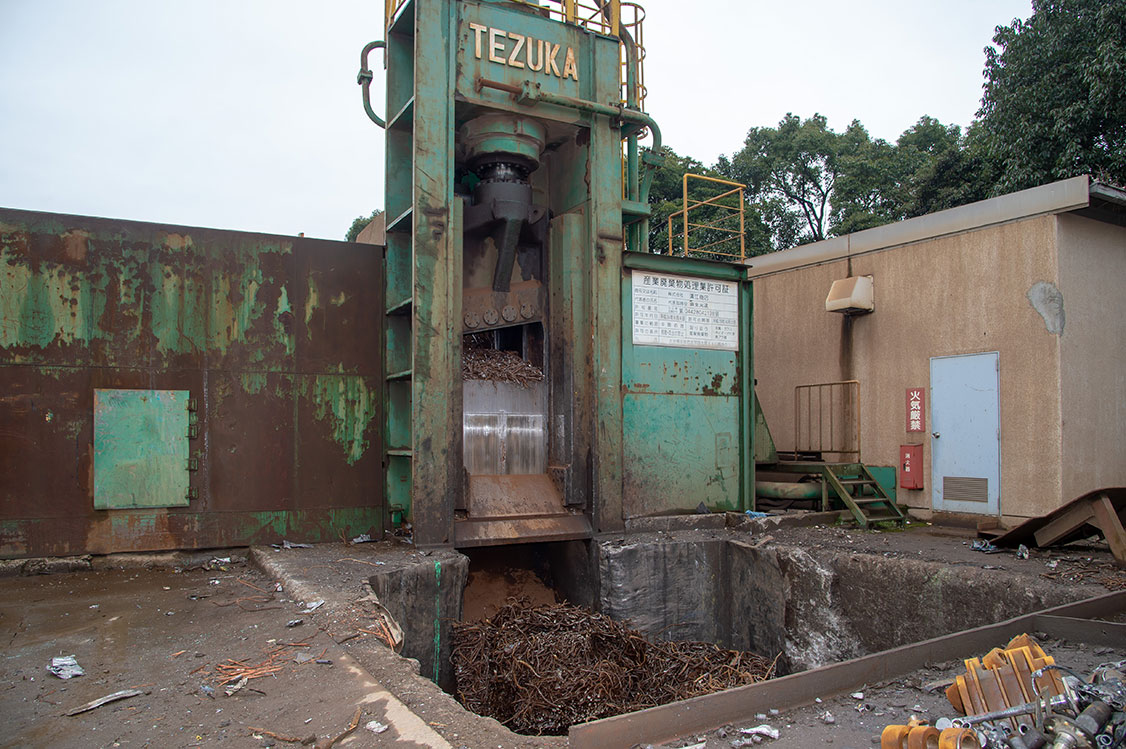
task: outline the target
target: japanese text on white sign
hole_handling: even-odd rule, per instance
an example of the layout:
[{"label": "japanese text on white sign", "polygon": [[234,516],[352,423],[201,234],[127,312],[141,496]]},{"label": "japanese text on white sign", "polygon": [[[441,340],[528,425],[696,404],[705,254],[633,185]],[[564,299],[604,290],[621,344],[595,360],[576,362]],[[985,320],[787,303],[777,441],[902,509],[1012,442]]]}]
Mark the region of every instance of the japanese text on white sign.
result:
[{"label": "japanese text on white sign", "polygon": [[633,341],[634,345],[647,345],[737,351],[738,347],[738,283],[663,274],[646,271],[632,271]]}]

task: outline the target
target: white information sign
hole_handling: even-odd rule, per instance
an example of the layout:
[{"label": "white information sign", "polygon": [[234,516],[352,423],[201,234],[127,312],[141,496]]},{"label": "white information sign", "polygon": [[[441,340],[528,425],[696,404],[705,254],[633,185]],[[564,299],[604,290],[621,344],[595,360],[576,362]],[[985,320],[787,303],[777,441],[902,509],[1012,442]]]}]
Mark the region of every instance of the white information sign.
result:
[{"label": "white information sign", "polygon": [[646,345],[738,351],[738,283],[634,270],[632,274],[632,335],[634,345]]}]

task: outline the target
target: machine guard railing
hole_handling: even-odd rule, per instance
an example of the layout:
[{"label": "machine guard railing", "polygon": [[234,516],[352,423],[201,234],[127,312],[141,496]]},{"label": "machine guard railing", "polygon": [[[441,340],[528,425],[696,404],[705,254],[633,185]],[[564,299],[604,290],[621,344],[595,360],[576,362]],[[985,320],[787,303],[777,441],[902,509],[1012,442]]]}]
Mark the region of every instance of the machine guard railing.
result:
[{"label": "machine guard railing", "polygon": [[[745,206],[744,195],[745,185],[739,183],[707,176],[685,173],[682,182],[682,209],[668,216],[668,244],[670,254],[674,254],[674,224],[679,221],[682,226],[680,233],[682,239],[681,250],[686,258],[691,253],[709,256],[713,259],[743,261],[745,257]],[[689,180],[729,188],[715,195],[693,200],[689,199]],[[693,236],[697,242],[697,247],[692,244]]]},{"label": "machine guard railing", "polygon": [[861,454],[860,409],[859,380],[848,380],[795,386],[794,399],[794,456],[806,454],[835,455],[838,459],[847,458],[859,463]]}]

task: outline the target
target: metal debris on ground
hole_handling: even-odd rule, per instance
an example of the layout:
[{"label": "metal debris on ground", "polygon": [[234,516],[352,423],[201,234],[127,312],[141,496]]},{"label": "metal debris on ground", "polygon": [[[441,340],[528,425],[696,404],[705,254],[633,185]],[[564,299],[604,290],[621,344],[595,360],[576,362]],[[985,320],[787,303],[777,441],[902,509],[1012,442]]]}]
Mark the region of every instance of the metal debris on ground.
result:
[{"label": "metal debris on ground", "polygon": [[[1114,591],[1126,589],[1126,570],[1121,569],[1111,562],[1102,562],[1087,558],[1077,560],[1071,557],[1050,560],[1046,565],[1052,572],[1040,573],[1042,578],[1073,583],[1093,583],[1103,585],[1107,590]],[[1061,560],[1067,566],[1061,566]]]},{"label": "metal debris on ground", "polygon": [[1027,747],[1108,747],[1124,745],[1126,736],[1126,661],[1102,663],[1085,677],[1054,662],[1034,639],[1026,634],[1012,639],[1005,648],[995,648],[982,658],[966,659],[966,675],[957,677],[946,693],[952,707],[961,717],[937,719],[933,724],[915,719],[905,725],[888,725],[881,734],[880,749],[901,749],[914,746],[947,746],[971,749],[1023,749]]},{"label": "metal debris on ground", "polygon": [[543,370],[526,361],[514,352],[487,348],[468,347],[463,348],[462,372],[463,380],[484,380],[496,382],[507,382],[527,387],[533,382],[544,380]]},{"label": "metal debris on ground", "polygon": [[764,724],[754,727],[739,729],[743,735],[755,737],[759,736],[773,740],[779,739],[780,734],[779,730],[767,724]]},{"label": "metal debris on ground", "polygon": [[300,744],[305,746],[312,745],[316,742],[316,734],[305,737],[292,736],[273,732],[262,728],[251,727],[248,729],[255,738],[261,739],[267,737],[283,742]]},{"label": "metal debris on ground", "polygon": [[574,724],[651,707],[768,679],[774,674],[775,661],[747,652],[725,650],[709,642],[650,642],[639,632],[600,614],[568,604],[530,606],[525,602],[510,599],[490,620],[453,625],[452,657],[460,702],[471,711],[494,718],[518,733],[537,735],[560,735]]},{"label": "metal debris on ground", "polygon": [[97,708],[113,702],[141,695],[147,693],[143,690],[139,689],[129,689],[119,691],[91,701],[81,706],[66,712],[66,716],[74,716]]},{"label": "metal debris on ground", "polygon": [[74,655],[69,656],[53,657],[50,664],[47,668],[48,671],[59,678],[64,680],[85,675],[85,671],[78,663]]},{"label": "metal debris on ground", "polygon": [[265,659],[259,663],[251,664],[244,660],[229,659],[216,665],[214,669],[213,681],[223,686],[243,680],[247,680],[270,676],[284,669],[284,664],[292,658],[290,651],[294,648],[309,647],[309,643],[291,643],[272,647],[265,651]]}]

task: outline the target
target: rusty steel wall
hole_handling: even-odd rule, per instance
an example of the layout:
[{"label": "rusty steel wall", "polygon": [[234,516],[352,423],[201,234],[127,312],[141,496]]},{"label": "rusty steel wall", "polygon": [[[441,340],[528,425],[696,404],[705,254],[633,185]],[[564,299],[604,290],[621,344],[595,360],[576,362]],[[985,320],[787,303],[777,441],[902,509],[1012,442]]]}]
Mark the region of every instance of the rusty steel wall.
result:
[{"label": "rusty steel wall", "polygon": [[[281,541],[317,541],[368,533],[377,538],[384,525],[381,468],[381,373],[382,249],[368,245],[0,209],[0,558],[167,549],[209,548]],[[198,436],[189,442],[196,460],[188,507],[96,511],[93,506],[93,393],[98,388],[188,390],[197,408]]]}]

